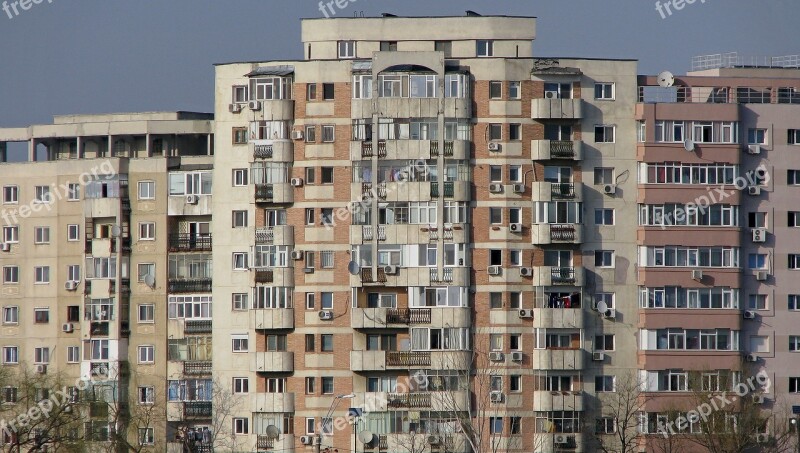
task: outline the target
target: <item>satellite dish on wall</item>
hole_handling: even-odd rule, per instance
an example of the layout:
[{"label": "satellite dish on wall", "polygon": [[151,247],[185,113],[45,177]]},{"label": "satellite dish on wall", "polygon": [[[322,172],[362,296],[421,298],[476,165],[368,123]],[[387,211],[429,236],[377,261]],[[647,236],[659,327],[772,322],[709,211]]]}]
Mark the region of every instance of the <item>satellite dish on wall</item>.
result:
[{"label": "satellite dish on wall", "polygon": [[120,236],[122,231],[119,225],[113,225],[111,229],[111,233],[112,237],[116,238]]},{"label": "satellite dish on wall", "polygon": [[355,261],[350,261],[348,265],[348,270],[351,275],[358,275],[360,272],[360,265]]},{"label": "satellite dish on wall", "polygon": [[686,151],[691,152],[695,150],[695,143],[694,141],[690,139],[686,139],[684,142],[684,147]]},{"label": "satellite dish on wall", "polygon": [[371,431],[366,431],[366,430],[358,433],[358,439],[364,444],[371,444],[375,436]]},{"label": "satellite dish on wall", "polygon": [[675,80],[674,75],[668,71],[662,71],[658,76],[658,82],[660,86],[666,88],[674,86]]},{"label": "satellite dish on wall", "polygon": [[596,307],[598,312],[605,313],[608,309],[608,307],[606,303],[602,301],[601,301],[599,302],[598,302]]},{"label": "satellite dish on wall", "polygon": [[266,428],[265,433],[266,431],[266,436],[271,439],[276,439],[279,437],[280,431],[275,425],[270,425]]},{"label": "satellite dish on wall", "polygon": [[155,287],[155,277],[151,274],[145,275],[144,282],[148,287],[153,288]]}]

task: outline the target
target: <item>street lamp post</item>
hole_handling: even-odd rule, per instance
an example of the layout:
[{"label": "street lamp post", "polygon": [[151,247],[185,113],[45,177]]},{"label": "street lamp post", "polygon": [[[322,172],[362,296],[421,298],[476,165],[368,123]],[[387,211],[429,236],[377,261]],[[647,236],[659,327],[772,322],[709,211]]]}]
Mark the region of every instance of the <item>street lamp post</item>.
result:
[{"label": "street lamp post", "polygon": [[317,438],[315,444],[315,453],[321,453],[322,433],[325,429],[326,420],[332,424],[331,416],[342,399],[350,399],[355,398],[356,394],[352,393],[349,394],[339,395],[335,396],[332,402],[326,415],[322,420],[321,427],[321,432],[316,436]]}]

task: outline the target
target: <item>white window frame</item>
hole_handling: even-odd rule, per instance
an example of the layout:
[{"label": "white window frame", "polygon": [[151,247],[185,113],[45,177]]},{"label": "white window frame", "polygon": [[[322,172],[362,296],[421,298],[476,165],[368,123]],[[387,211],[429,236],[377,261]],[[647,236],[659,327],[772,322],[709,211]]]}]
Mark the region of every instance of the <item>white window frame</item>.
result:
[{"label": "white window frame", "polygon": [[245,271],[249,270],[248,253],[246,252],[232,252],[232,267],[234,271]]},{"label": "white window frame", "polygon": [[19,204],[19,186],[15,185],[7,185],[3,187],[3,201],[2,199],[3,204]]},{"label": "white window frame", "polygon": [[155,191],[155,181],[138,181],[138,190],[137,194],[139,200],[152,200],[156,198]]},{"label": "white window frame", "polygon": [[67,197],[67,201],[80,201],[80,185],[77,183],[68,183]]},{"label": "white window frame", "polygon": [[244,168],[237,168],[233,169],[232,180],[232,187],[244,187],[248,185],[248,169]]},{"label": "white window frame", "polygon": [[140,364],[151,364],[155,363],[155,345],[140,345],[137,349],[137,362]]},{"label": "white window frame", "polygon": [[[595,100],[610,101],[615,100],[615,83],[611,82],[595,82],[595,89],[594,93],[595,97]],[[598,97],[598,89],[600,89],[600,94]]]},{"label": "white window frame", "polygon": [[476,40],[476,57],[481,58],[486,58],[494,56],[494,40]]},{"label": "white window frame", "polygon": [[50,283],[50,266],[34,266],[34,284],[44,285]]},{"label": "white window frame", "polygon": [[342,40],[337,42],[337,53],[339,59],[352,59],[356,58],[357,54],[357,41],[351,40]]},{"label": "white window frame", "polygon": [[[596,124],[595,127],[595,143],[616,143],[616,125],[602,124]],[[601,128],[602,130],[602,140],[597,140],[598,133]],[[610,140],[609,137],[609,132],[610,134]]]},{"label": "white window frame", "polygon": [[67,226],[67,241],[79,241],[80,239],[80,225],[76,224],[70,224],[68,225]]},{"label": "white window frame", "polygon": [[231,339],[232,353],[245,353],[249,352],[249,334],[232,334]]},{"label": "white window frame", "polygon": [[237,311],[249,310],[249,298],[247,293],[232,293],[232,310]]},{"label": "white window frame", "polygon": [[137,310],[137,317],[138,323],[149,324],[153,324],[155,321],[155,304],[139,304]]},{"label": "white window frame", "polygon": [[52,202],[52,195],[50,190],[50,186],[35,186],[35,190],[34,203],[37,204],[46,204]]},{"label": "white window frame", "polygon": [[139,241],[155,241],[156,237],[156,224],[153,222],[139,222]]},{"label": "white window frame", "polygon": [[14,325],[19,324],[19,310],[20,306],[12,305],[10,306],[3,306],[3,317],[2,322],[6,325]]},{"label": "white window frame", "polygon": [[19,225],[8,225],[3,227],[3,243],[14,244],[19,243]]},{"label": "white window frame", "polygon": [[43,244],[50,244],[50,226],[36,226],[34,229],[34,244],[40,245]]}]

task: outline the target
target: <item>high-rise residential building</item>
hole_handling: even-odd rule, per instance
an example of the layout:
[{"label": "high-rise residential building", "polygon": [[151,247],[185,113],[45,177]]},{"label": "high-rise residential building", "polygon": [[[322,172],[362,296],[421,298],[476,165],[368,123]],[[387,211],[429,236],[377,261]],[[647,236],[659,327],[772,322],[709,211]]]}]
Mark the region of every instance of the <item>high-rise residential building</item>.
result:
[{"label": "high-rise residential building", "polygon": [[[107,443],[119,431],[153,451],[287,452],[337,450],[381,453],[597,451],[623,441],[628,452],[664,449],[659,432],[699,405],[703,395],[732,392],[764,369],[771,385],[749,389],[742,402],[777,413],[800,393],[800,374],[790,359],[800,346],[791,318],[800,296],[790,279],[800,263],[792,234],[800,222],[800,208],[792,212],[791,191],[800,181],[800,160],[790,156],[800,137],[794,121],[800,78],[788,60],[772,59],[769,68],[747,65],[730,55],[695,59],[696,70],[685,76],[637,76],[637,61],[535,57],[536,18],[468,15],[463,17],[303,19],[303,59],[220,64],[215,67],[215,115],[180,112],[55,117],[54,125],[0,130],[2,358],[2,369],[64,379],[111,374],[74,397],[84,440]],[[699,448],[702,423],[678,424],[671,448]],[[752,429],[752,443],[769,442],[783,427],[774,419]],[[20,390],[0,377],[3,402],[11,415]]]}]

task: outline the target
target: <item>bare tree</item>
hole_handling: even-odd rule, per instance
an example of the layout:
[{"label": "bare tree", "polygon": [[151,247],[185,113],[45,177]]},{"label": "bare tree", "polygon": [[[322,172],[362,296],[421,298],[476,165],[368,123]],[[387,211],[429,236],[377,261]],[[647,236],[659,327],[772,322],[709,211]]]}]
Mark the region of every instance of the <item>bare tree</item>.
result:
[{"label": "bare tree", "polygon": [[210,401],[212,410],[210,418],[208,419],[209,427],[207,432],[197,433],[200,439],[192,439],[190,435],[193,427],[192,423],[184,417],[183,421],[178,425],[179,441],[184,445],[184,451],[190,452],[205,451],[212,451],[208,447],[219,448],[223,451],[238,451],[245,448],[233,433],[233,415],[237,407],[241,405],[241,395],[234,394],[216,378],[212,383],[212,394]]},{"label": "bare tree", "polygon": [[599,410],[602,416],[613,418],[614,428],[613,432],[608,434],[599,433],[600,429],[594,429],[593,438],[596,450],[606,453],[630,453],[638,450],[641,435],[639,431],[639,416],[644,409],[651,397],[644,391],[644,387],[635,370],[616,377],[615,386],[615,391],[602,394],[600,401],[601,406]]}]

